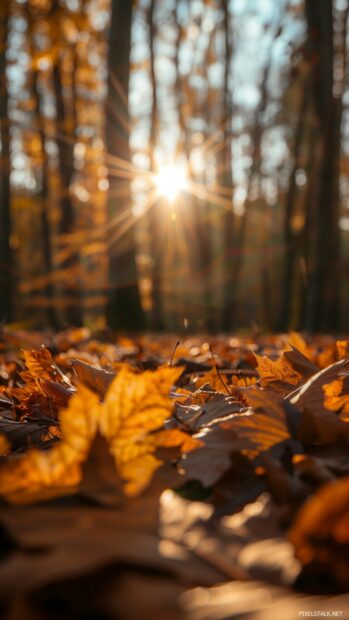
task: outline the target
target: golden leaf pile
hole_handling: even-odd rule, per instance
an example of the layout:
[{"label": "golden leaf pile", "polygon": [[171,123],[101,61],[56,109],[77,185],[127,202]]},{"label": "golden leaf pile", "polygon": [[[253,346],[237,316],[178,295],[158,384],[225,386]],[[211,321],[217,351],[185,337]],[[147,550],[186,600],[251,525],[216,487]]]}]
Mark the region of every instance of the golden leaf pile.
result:
[{"label": "golden leaf pile", "polygon": [[71,399],[67,408],[60,413],[62,440],[48,451],[32,450],[25,455],[7,462],[0,469],[0,494],[13,502],[20,502],[33,499],[36,493],[40,499],[55,494],[55,490],[74,488],[80,482],[81,476],[80,466],[87,458],[92,442],[98,430],[104,436],[108,443],[121,479],[125,482],[125,493],[131,496],[138,494],[147,486],[155,470],[161,465],[161,461],[155,457],[154,453],[159,446],[185,446],[186,450],[194,448],[199,443],[179,430],[163,430],[163,423],[171,415],[172,405],[169,395],[170,388],[182,372],[181,368],[163,367],[154,372],[148,371],[138,374],[124,365],[112,383],[102,404],[97,395],[84,386],[80,386],[78,391]]}]

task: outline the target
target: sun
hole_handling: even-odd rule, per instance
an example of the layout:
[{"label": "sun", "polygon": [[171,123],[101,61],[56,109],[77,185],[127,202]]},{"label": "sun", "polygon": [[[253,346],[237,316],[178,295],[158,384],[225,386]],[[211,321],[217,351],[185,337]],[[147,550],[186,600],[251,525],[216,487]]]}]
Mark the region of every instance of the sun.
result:
[{"label": "sun", "polygon": [[171,165],[161,166],[154,178],[154,182],[158,195],[166,199],[168,202],[173,203],[181,192],[185,191],[188,187],[188,178],[186,168],[179,164],[173,164]]}]

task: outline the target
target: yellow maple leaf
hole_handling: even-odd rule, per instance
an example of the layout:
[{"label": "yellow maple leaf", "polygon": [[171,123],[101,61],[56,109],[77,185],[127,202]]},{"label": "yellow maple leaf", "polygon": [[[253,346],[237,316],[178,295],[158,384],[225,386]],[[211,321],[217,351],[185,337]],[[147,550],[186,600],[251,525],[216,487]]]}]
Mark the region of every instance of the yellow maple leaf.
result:
[{"label": "yellow maple leaf", "polygon": [[[168,396],[172,386],[182,373],[182,368],[162,367],[155,372],[149,371],[139,374],[125,366],[118,374],[109,388],[103,406],[103,415],[100,420],[100,430],[108,442],[111,451],[122,479],[127,481],[125,489],[127,494],[134,495],[140,492],[149,482],[155,470],[160,466],[161,462],[152,455],[156,448],[156,444],[153,437],[148,435],[162,428],[165,421],[170,415],[172,411],[172,404]],[[143,475],[138,475],[141,468]]]},{"label": "yellow maple leaf", "polygon": [[51,495],[54,489],[64,488],[64,492],[80,483],[81,478],[80,466],[86,459],[97,430],[106,438],[120,476],[125,483],[124,491],[131,496],[140,493],[149,483],[155,470],[163,463],[153,455],[158,447],[182,446],[185,451],[192,449],[201,444],[185,433],[176,429],[163,430],[163,424],[172,412],[172,403],[169,397],[170,389],[182,372],[181,368],[163,367],[154,372],[137,373],[127,366],[123,366],[108,390],[104,402],[100,403],[97,395],[86,387],[80,385],[78,392],[70,399],[68,407],[60,415],[62,440],[48,451],[32,450],[25,455],[7,462],[0,469],[0,494],[8,498],[11,502],[27,501],[34,497],[42,500]]}]

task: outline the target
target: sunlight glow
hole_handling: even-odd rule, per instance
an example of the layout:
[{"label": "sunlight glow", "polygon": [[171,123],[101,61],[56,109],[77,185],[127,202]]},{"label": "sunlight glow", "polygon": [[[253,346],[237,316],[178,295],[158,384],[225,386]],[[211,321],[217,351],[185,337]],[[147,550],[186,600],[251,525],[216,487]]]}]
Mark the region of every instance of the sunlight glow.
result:
[{"label": "sunlight glow", "polygon": [[160,167],[158,172],[154,177],[154,182],[158,195],[167,199],[171,203],[173,203],[181,192],[188,189],[188,178],[186,170],[184,166],[178,164],[174,164]]}]

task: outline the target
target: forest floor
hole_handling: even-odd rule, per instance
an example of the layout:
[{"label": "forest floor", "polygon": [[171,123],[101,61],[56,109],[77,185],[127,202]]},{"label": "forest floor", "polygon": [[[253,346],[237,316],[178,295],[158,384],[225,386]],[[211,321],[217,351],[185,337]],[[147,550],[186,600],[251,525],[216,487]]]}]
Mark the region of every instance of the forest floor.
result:
[{"label": "forest floor", "polygon": [[298,333],[277,336],[185,337],[179,344],[173,336],[114,337],[92,334],[84,328],[51,334],[3,328],[0,337],[0,560],[0,616],[6,620],[219,620],[242,617],[246,620],[292,619],[304,616],[349,617],[349,341],[323,336],[305,339]]}]

